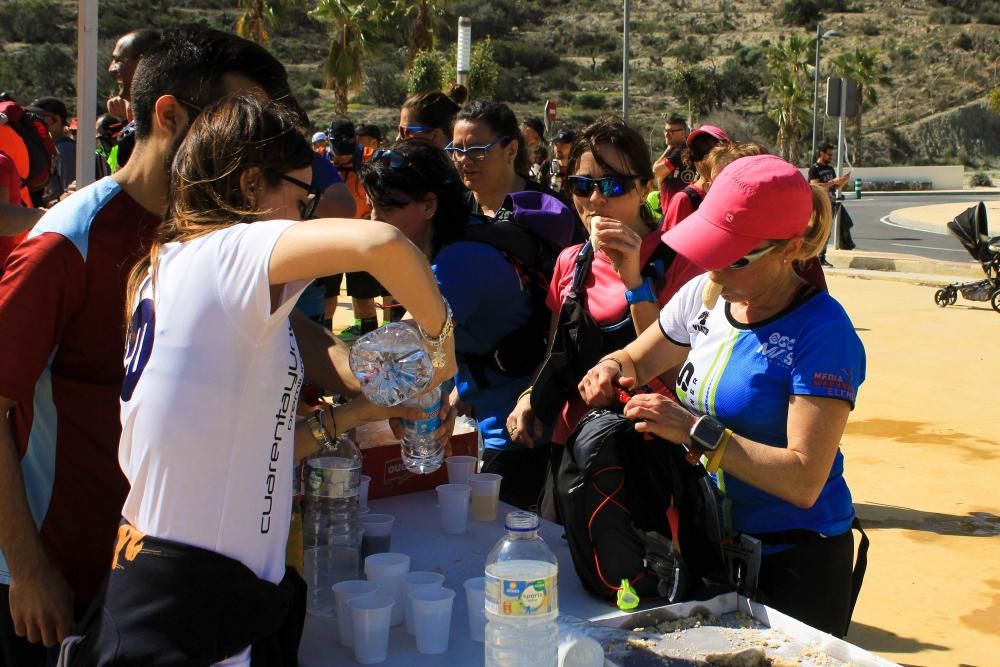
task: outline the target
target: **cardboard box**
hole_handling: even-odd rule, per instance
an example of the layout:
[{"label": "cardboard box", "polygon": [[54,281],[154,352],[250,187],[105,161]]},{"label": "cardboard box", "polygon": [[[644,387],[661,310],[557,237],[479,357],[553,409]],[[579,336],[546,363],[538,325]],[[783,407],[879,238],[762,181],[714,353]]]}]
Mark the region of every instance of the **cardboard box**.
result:
[{"label": "cardboard box", "polygon": [[[444,464],[435,472],[422,475],[413,474],[404,468],[401,457],[399,440],[395,438],[386,420],[361,426],[356,429],[355,440],[363,454],[362,473],[371,477],[368,498],[375,499],[434,489],[438,485],[447,483],[447,469]],[[451,454],[478,456],[478,435],[477,430],[457,424],[451,440]]]}]

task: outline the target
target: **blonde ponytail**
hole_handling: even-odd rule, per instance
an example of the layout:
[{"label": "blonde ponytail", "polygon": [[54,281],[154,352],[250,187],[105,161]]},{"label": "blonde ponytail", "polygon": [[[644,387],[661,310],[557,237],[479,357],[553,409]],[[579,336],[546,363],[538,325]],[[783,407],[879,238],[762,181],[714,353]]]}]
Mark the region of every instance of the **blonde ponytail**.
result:
[{"label": "blonde ponytail", "polygon": [[807,227],[803,235],[803,242],[798,259],[802,261],[810,259],[819,255],[827,241],[832,225],[832,208],[827,192],[822,188],[812,185],[812,198],[813,210]]}]

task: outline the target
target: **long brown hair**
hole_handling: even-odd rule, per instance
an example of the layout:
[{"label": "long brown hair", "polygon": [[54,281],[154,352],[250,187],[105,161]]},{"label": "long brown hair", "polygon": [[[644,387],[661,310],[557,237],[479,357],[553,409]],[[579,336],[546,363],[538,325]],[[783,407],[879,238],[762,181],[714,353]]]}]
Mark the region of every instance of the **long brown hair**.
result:
[{"label": "long brown hair", "polygon": [[160,248],[167,243],[188,241],[236,224],[254,222],[268,213],[246,197],[241,187],[241,177],[247,169],[255,167],[260,171],[267,187],[277,187],[284,173],[310,166],[313,154],[308,143],[298,130],[299,116],[293,111],[279,104],[263,102],[252,96],[231,96],[223,99],[203,110],[195,120],[175,156],[172,165],[167,211],[148,254],[132,269],[127,286],[126,323],[130,320],[142,284],[151,268],[154,280]]}]

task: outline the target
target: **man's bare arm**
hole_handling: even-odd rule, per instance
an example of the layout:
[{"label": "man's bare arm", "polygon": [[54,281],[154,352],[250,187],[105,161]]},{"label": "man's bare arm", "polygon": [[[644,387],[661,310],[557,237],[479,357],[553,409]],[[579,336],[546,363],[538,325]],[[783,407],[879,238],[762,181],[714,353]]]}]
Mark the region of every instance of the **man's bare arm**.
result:
[{"label": "man's bare arm", "polygon": [[[8,204],[0,204],[0,236],[14,236],[31,229],[43,215],[43,210]],[[0,187],[0,201],[7,201],[6,194],[9,189]]]},{"label": "man's bare arm", "polygon": [[360,384],[350,371],[348,360],[349,348],[328,329],[312,321],[300,312],[294,309],[291,316],[292,325],[304,363],[306,375],[309,380],[331,393],[352,397],[360,394]]}]

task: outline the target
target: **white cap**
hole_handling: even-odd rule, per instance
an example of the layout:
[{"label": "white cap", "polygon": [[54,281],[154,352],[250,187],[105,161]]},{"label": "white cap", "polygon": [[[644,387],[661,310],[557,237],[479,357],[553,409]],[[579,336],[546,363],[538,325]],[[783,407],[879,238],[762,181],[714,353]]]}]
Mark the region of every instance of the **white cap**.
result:
[{"label": "white cap", "polygon": [[316,132],[312,137],[312,143],[323,141],[328,141],[327,135],[323,132]]}]

